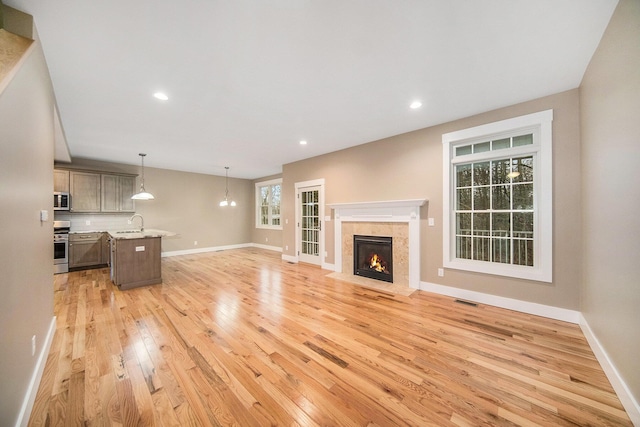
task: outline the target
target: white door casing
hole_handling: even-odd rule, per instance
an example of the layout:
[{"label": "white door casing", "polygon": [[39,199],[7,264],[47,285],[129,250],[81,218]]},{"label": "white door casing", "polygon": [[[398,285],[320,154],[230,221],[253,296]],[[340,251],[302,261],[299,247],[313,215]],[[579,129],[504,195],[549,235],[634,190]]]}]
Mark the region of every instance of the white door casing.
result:
[{"label": "white door casing", "polygon": [[298,261],[322,266],[323,262],[325,250],[324,240],[324,179],[318,179],[316,180],[301,182],[295,184],[296,196],[296,254]]}]

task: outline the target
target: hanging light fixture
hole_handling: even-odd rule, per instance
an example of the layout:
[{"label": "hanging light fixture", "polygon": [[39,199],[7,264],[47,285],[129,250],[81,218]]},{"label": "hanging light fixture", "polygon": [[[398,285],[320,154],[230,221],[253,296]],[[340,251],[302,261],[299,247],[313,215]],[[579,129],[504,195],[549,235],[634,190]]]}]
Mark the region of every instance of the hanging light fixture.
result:
[{"label": "hanging light fixture", "polygon": [[521,174],[518,170],[518,166],[516,164],[512,164],[508,166],[507,170],[508,172],[506,176],[507,176],[507,178],[513,179],[517,178]]},{"label": "hanging light fixture", "polygon": [[232,207],[236,206],[236,202],[233,200],[229,200],[228,193],[228,174],[229,166],[225,167],[225,196],[223,200],[219,203],[219,206],[223,207],[228,206],[232,206]]},{"label": "hanging light fixture", "polygon": [[152,200],[155,198],[154,197],[151,193],[147,192],[144,186],[144,157],[147,155],[143,153],[138,153],[141,158],[142,172],[140,190],[137,194],[134,194],[131,198],[131,199],[136,200]]}]

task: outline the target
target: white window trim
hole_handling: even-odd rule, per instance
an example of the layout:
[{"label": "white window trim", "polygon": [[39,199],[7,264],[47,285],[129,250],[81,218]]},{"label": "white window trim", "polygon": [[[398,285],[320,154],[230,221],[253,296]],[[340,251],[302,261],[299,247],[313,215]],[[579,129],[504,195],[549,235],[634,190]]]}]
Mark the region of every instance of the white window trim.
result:
[{"label": "white window trim", "polygon": [[[552,282],[552,225],[552,131],[553,109],[449,133],[442,135],[443,151],[443,267],[545,282]],[[538,172],[534,177],[534,204],[535,208],[534,219],[534,258],[537,264],[533,267],[455,258],[455,231],[452,226],[455,222],[453,205],[455,189],[451,188],[454,170],[453,164],[455,146],[482,139],[491,138],[499,134],[534,128],[540,138],[534,139],[534,145],[521,147],[526,153],[536,151],[537,163],[535,167]],[[465,162],[474,160],[474,155],[466,155],[458,159]],[[497,157],[500,151],[495,151]]]},{"label": "white window trim", "polygon": [[282,217],[281,220],[281,224],[277,226],[271,225],[265,225],[261,223],[261,207],[260,188],[262,187],[275,185],[280,184],[281,186],[281,195],[282,193],[282,178],[276,179],[260,182],[255,183],[255,203],[256,207],[255,212],[255,220],[256,228],[265,229],[282,230]]}]

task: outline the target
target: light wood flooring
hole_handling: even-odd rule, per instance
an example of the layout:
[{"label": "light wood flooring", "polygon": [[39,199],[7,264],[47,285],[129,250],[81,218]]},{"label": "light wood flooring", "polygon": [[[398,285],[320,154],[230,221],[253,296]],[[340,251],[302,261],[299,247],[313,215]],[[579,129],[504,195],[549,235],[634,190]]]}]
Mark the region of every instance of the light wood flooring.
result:
[{"label": "light wood flooring", "polygon": [[328,272],[309,265],[283,262],[279,253],[256,249],[242,249],[162,259],[163,284],[122,291],[111,285],[108,268],[55,275],[54,284],[57,329],[28,425],[147,426],[292,426],[475,426],[486,425],[621,426],[632,425],[577,325],[482,305],[473,308],[449,298],[419,291],[406,295],[378,290],[327,277]]}]

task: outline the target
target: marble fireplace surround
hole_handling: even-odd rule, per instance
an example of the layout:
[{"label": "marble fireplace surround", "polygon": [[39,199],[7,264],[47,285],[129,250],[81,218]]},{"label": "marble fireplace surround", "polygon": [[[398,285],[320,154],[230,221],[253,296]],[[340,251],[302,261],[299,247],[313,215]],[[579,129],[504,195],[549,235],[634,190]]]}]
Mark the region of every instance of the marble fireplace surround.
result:
[{"label": "marble fireplace surround", "polygon": [[353,234],[381,236],[391,236],[393,240],[393,252],[394,284],[409,286],[414,289],[419,289],[420,281],[420,207],[426,203],[427,199],[402,200],[330,204],[329,207],[334,210],[335,256],[335,269],[336,273],[353,274]]}]

